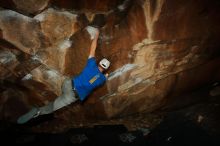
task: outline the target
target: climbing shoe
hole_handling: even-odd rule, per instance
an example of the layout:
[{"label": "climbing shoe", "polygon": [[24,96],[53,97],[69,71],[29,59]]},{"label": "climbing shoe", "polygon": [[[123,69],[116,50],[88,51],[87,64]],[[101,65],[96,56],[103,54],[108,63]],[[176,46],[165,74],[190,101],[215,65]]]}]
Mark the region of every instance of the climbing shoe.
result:
[{"label": "climbing shoe", "polygon": [[17,123],[19,124],[23,124],[27,122],[33,118],[35,118],[39,116],[40,114],[40,110],[37,108],[32,108],[29,112],[25,114],[18,118]]}]

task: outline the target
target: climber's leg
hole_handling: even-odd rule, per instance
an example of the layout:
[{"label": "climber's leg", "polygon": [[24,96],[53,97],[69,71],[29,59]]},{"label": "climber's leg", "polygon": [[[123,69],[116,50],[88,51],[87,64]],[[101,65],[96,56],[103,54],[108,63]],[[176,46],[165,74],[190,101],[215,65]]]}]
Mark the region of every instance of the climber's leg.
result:
[{"label": "climber's leg", "polygon": [[62,95],[58,97],[53,101],[46,105],[42,107],[37,108],[33,108],[27,113],[20,117],[17,122],[20,124],[25,123],[31,119],[40,115],[49,114],[63,107],[68,105],[73,102],[74,102],[78,99],[72,89],[72,80],[70,78],[66,78],[68,79],[65,79],[63,84],[62,87]]},{"label": "climber's leg", "polygon": [[44,114],[48,114],[70,104],[71,103],[76,101],[77,100],[76,96],[73,91],[72,82],[73,81],[69,78],[65,79],[63,84],[62,87],[62,95],[56,98],[55,101],[54,101],[50,103],[46,106],[40,108],[41,114],[41,115]]}]

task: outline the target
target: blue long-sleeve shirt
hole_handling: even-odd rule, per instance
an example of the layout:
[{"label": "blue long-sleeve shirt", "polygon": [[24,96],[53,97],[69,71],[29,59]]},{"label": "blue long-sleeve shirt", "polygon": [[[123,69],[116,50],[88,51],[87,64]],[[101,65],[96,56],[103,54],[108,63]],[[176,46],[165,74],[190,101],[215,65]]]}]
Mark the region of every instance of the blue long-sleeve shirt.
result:
[{"label": "blue long-sleeve shirt", "polygon": [[73,79],[72,81],[77,93],[78,94],[81,101],[85,100],[88,95],[96,88],[102,85],[103,85],[106,80],[106,78],[104,74],[98,69],[98,66],[94,57],[87,59],[87,64],[86,66],[80,74],[74,78]]}]

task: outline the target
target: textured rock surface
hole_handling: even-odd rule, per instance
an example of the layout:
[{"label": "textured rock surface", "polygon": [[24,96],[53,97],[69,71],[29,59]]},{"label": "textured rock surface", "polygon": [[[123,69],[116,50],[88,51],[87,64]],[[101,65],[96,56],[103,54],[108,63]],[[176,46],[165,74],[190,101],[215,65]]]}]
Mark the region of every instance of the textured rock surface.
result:
[{"label": "textured rock surface", "polygon": [[45,40],[43,38],[43,34],[40,33],[40,26],[38,22],[31,18],[20,14],[16,12],[9,10],[1,10],[0,13],[0,19],[1,19],[0,23],[0,27],[2,31],[2,38],[8,41],[26,53],[30,54],[34,54],[40,47],[44,47],[43,42],[45,42]]},{"label": "textured rock surface", "polygon": [[[66,76],[71,77],[79,74],[85,65],[88,55],[91,42],[91,33],[88,26],[96,16],[101,14],[105,20],[104,26],[99,30],[101,31],[97,49],[97,62],[103,57],[110,59],[112,65],[109,70],[110,76],[104,86],[96,90],[85,102],[72,104],[65,108],[57,112],[56,118],[65,122],[75,121],[83,122],[122,116],[144,111],[152,111],[159,109],[173,101],[181,101],[177,97],[182,94],[220,80],[220,53],[219,49],[220,27],[219,23],[220,17],[220,4],[217,0],[212,2],[205,0],[198,1],[188,0],[184,1],[178,0],[139,0],[135,1],[127,0],[121,1],[99,0],[91,1],[87,0],[79,1],[64,0],[46,1],[39,1],[35,7],[30,7],[26,9],[25,5],[30,5],[35,1],[16,1],[1,2],[0,6],[4,8],[8,8],[13,10],[3,9],[0,10],[0,79],[1,77],[0,98],[1,108],[8,106],[9,98],[11,102],[9,105],[19,103],[20,110],[14,112],[7,108],[0,111],[2,119],[12,120],[16,119],[12,116],[17,116],[32,106],[37,105],[43,105],[54,99],[61,93],[60,88],[63,80]],[[20,93],[14,96],[14,92]],[[29,14],[35,15],[32,18]]]},{"label": "textured rock surface", "polygon": [[22,12],[29,13],[31,14],[36,13],[40,11],[41,11],[46,8],[50,0],[27,0],[29,1],[25,0],[13,0],[13,2],[16,7],[16,9],[21,11]]},{"label": "textured rock surface", "polygon": [[9,9],[15,10],[21,13],[28,14],[35,14],[45,9],[48,5],[50,0],[9,0],[5,1],[0,1],[1,8],[2,7]]}]

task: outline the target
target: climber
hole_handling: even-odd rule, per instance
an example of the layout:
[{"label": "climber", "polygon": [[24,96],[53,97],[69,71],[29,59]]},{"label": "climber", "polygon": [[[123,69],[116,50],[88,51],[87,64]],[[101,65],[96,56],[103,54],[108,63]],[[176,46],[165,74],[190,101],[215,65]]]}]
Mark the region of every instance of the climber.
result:
[{"label": "climber", "polygon": [[62,95],[58,97],[53,101],[46,105],[41,107],[35,107],[33,108],[27,113],[18,118],[17,122],[18,124],[22,124],[27,122],[33,118],[35,118],[39,116],[40,115],[49,114],[53,112],[78,100],[78,99],[81,101],[85,100],[88,95],[96,88],[104,84],[108,75],[108,74],[103,73],[110,67],[110,62],[105,58],[100,61],[98,65],[96,63],[95,57],[95,53],[97,45],[98,35],[99,37],[99,31],[97,28],[93,28],[95,33],[95,36],[91,44],[89,56],[87,62],[87,64],[82,72],[77,76],[73,78],[69,78],[67,77],[64,81],[62,85]]}]

